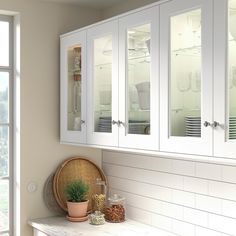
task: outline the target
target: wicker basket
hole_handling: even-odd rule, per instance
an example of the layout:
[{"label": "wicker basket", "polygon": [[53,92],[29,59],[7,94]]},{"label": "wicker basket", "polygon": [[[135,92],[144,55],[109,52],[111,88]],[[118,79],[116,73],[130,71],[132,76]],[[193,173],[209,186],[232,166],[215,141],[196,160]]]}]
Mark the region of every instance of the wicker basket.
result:
[{"label": "wicker basket", "polygon": [[82,157],[75,157],[70,159],[63,162],[58,168],[55,174],[53,181],[53,190],[55,198],[57,202],[63,210],[67,211],[67,201],[66,196],[65,189],[68,183],[75,180],[81,179],[89,184],[89,192],[88,197],[89,201],[88,212],[91,212],[92,208],[92,198],[93,194],[98,193],[102,190],[98,189],[96,185],[96,179],[99,178],[107,183],[107,180],[103,172],[97,165],[90,161]]}]

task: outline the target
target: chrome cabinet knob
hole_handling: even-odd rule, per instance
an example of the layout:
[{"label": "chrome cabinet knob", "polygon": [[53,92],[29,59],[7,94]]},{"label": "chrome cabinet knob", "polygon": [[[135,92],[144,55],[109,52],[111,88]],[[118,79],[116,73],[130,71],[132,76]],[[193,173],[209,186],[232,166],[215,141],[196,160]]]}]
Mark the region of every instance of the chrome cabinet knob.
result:
[{"label": "chrome cabinet knob", "polygon": [[122,126],[121,125],[125,126],[125,123],[119,120],[118,121],[118,126]]},{"label": "chrome cabinet knob", "polygon": [[215,128],[221,125],[220,124],[220,123],[215,121],[211,124],[210,122],[206,121],[205,121],[203,125],[206,127],[212,126],[210,127]]},{"label": "chrome cabinet knob", "polygon": [[118,125],[119,127],[119,121],[112,120],[112,125]]},{"label": "chrome cabinet knob", "polygon": [[215,128],[221,125],[219,124],[221,123],[214,121],[212,125],[213,128]]},{"label": "chrome cabinet knob", "polygon": [[212,126],[211,125],[211,123],[207,121],[206,121],[202,124],[206,127]]}]

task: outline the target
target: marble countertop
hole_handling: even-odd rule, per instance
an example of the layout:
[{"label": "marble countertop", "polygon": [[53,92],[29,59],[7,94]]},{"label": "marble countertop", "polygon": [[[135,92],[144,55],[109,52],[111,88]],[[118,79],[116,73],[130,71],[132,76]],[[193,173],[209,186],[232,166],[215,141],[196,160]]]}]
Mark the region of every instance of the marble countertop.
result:
[{"label": "marble countertop", "polygon": [[50,217],[46,218],[31,220],[28,223],[34,228],[50,236],[174,236],[173,234],[165,232],[153,227],[145,225],[129,219],[122,223],[105,223],[104,225],[96,226],[89,224],[89,221],[83,222],[70,222],[64,217]]}]

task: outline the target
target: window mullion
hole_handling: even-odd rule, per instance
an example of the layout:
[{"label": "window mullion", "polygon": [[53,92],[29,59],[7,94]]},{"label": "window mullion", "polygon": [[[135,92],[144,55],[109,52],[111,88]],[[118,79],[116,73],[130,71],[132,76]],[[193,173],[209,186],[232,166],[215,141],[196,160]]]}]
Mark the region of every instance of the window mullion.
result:
[{"label": "window mullion", "polygon": [[12,66],[0,66],[0,72],[9,72],[9,74],[12,70]]},{"label": "window mullion", "polygon": [[9,230],[3,230],[5,231],[0,231],[0,234],[7,233],[9,233]]},{"label": "window mullion", "polygon": [[0,180],[10,180],[12,178],[9,176],[2,176],[1,178],[0,176]]},{"label": "window mullion", "polygon": [[[14,51],[13,42],[14,44],[13,31],[13,17],[11,16],[0,15],[0,22],[3,21],[9,22],[9,65],[4,66],[0,66],[0,72],[4,72],[9,74],[8,94],[9,98],[8,111],[9,116],[8,120],[6,119],[2,120],[3,122],[4,123],[0,123],[0,128],[1,126],[2,130],[8,130],[8,141],[6,140],[8,144],[3,143],[3,147],[5,148],[5,145],[8,149],[8,173],[2,172],[3,176],[0,176],[0,181],[2,181],[3,185],[8,184],[5,182],[8,182],[9,195],[8,199],[9,203],[9,210],[8,208],[9,214],[9,224],[8,228],[3,227],[1,232],[0,230],[0,235],[5,234],[7,234],[13,236],[14,221],[13,223],[14,218],[13,201],[14,196],[13,181],[14,176],[13,169],[13,105],[14,107],[13,101],[14,67],[14,59],[13,61],[14,56],[13,49]],[[3,135],[3,140],[5,140],[4,136]],[[4,150],[4,154],[5,156],[5,152]]]}]

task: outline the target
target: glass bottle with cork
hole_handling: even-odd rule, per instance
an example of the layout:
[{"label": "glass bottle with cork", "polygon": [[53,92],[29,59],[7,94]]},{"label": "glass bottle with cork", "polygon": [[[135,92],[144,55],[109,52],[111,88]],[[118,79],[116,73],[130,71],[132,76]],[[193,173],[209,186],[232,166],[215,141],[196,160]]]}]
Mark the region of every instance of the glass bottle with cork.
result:
[{"label": "glass bottle with cork", "polygon": [[93,196],[93,211],[101,211],[99,212],[103,213],[105,212],[106,204],[106,199],[107,189],[106,182],[101,180],[102,179],[96,179],[96,191],[94,195]]}]

